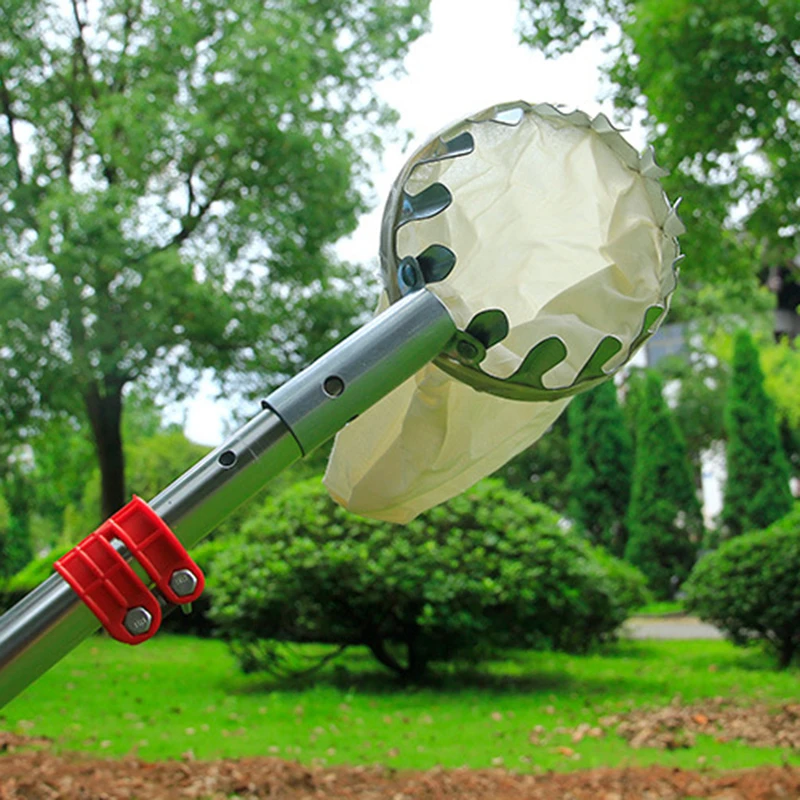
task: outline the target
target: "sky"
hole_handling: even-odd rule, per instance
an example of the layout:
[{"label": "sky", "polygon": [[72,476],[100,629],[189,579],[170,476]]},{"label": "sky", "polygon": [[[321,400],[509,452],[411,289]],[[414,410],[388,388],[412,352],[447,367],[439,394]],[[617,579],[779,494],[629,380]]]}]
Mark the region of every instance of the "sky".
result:
[{"label": "sky", "polygon": [[[377,86],[380,96],[400,113],[399,127],[412,133],[408,143],[402,135],[387,143],[381,164],[376,164],[372,178],[375,189],[375,209],[363,216],[355,233],[338,244],[337,253],[342,259],[363,264],[365,269],[376,271],[382,205],[394,179],[410,154],[433,134],[453,122],[491,105],[508,101],[549,102],[595,114],[602,111],[616,122],[611,104],[597,101],[602,89],[600,67],[606,57],[599,42],[586,43],[573,54],[549,61],[528,47],[519,44],[515,26],[519,0],[431,0],[431,30],[413,44],[405,62],[405,74],[399,78],[384,81]],[[230,406],[213,400],[214,388],[208,376],[199,382],[197,394],[182,407],[173,409],[172,418],[184,418],[188,438],[207,445],[220,445],[230,418]],[[626,136],[638,149],[644,146],[643,134],[634,129]]]}]

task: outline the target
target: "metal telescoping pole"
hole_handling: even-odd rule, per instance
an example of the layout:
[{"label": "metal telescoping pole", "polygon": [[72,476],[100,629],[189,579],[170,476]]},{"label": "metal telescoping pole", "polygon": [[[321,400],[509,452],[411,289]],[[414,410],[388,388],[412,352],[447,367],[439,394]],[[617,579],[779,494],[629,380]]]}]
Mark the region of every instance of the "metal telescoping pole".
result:
[{"label": "metal telescoping pole", "polygon": [[[216,449],[158,495],[149,504],[187,548],[192,547],[227,516],[285,468],[315,448],[446,349],[456,330],[448,311],[434,295],[424,289],[407,296],[376,317],[267,398],[260,413]],[[2,707],[99,627],[98,621],[61,576],[55,573],[0,618],[0,703]],[[135,561],[131,564],[143,578],[144,573]],[[128,555],[121,543],[116,548]]]}]

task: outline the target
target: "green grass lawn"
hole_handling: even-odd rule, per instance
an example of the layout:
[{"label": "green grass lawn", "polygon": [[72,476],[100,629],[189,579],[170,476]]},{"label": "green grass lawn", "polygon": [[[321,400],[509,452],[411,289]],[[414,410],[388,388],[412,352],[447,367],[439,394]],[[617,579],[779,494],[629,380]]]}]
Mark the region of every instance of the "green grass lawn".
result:
[{"label": "green grass lawn", "polygon": [[650,603],[636,610],[634,616],[660,615],[671,614],[677,614],[684,613],[684,608],[682,603],[678,601],[660,601]]},{"label": "green grass lawn", "polygon": [[[709,736],[698,736],[696,747],[679,751],[635,750],[612,732],[601,738],[573,742],[568,733],[552,733],[557,728],[596,723],[600,717],[637,707],[666,705],[678,694],[688,703],[720,695],[744,702],[798,701],[798,671],[776,672],[760,653],[738,651],[725,642],[622,642],[594,655],[579,657],[556,654],[519,653],[492,664],[481,674],[445,674],[434,687],[419,689],[402,689],[357,651],[318,676],[315,684],[292,685],[240,674],[223,643],[162,635],[134,649],[97,636],[85,643],[0,712],[0,728],[54,738],[58,750],[78,750],[107,755],[137,754],[147,760],[176,758],[189,751],[197,758],[270,755],[306,762],[365,764],[380,763],[402,768],[503,766],[518,769],[566,769],[655,763],[696,768],[700,764],[725,768],[800,762],[800,755],[785,750],[718,743]],[[539,724],[551,739],[540,746],[529,742],[530,731]]]}]

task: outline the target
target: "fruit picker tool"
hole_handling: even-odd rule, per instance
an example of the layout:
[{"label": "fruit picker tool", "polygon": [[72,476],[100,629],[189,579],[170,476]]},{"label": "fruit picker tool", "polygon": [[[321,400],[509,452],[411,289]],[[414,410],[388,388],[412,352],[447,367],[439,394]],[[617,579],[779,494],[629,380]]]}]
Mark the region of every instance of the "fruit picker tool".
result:
[{"label": "fruit picker tool", "polygon": [[661,171],[649,151],[639,154],[604,117],[519,102],[496,105],[442,130],[412,156],[393,185],[385,209],[379,250],[384,288],[376,317],[263,400],[261,411],[220,446],[148,502],[135,498],[55,564],[55,573],[0,618],[0,707],[101,626],[120,641],[135,645],[153,636],[165,612],[195,600],[203,589],[203,575],[186,551],[281,471],[338,433],[324,481],[333,497],[353,512],[400,523],[467,488],[541,436],[575,394],[616,375],[664,319],[676,283],[681,223],[660,186]]}]

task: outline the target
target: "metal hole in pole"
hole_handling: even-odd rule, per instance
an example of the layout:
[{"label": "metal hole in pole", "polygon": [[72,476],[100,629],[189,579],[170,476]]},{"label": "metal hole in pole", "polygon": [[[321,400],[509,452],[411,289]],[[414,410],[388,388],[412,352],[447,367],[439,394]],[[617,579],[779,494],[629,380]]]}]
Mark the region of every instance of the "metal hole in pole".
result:
[{"label": "metal hole in pole", "polygon": [[225,468],[229,468],[233,466],[237,461],[237,457],[235,452],[231,450],[225,450],[218,458],[218,462],[221,466]]},{"label": "metal hole in pole", "polygon": [[345,386],[344,381],[338,376],[333,375],[326,378],[323,383],[323,390],[328,397],[335,398],[340,396],[344,392]]}]

